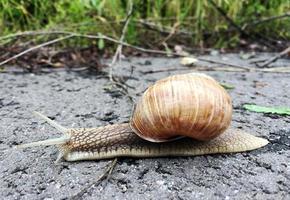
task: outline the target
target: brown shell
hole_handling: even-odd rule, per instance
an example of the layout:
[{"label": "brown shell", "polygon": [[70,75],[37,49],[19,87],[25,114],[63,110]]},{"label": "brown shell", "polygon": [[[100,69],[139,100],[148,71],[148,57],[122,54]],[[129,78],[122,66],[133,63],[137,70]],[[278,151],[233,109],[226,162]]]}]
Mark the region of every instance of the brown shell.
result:
[{"label": "brown shell", "polygon": [[176,75],[165,78],[158,81],[147,89],[137,104],[130,122],[131,127],[137,135],[146,140],[157,142],[167,141],[182,136],[187,136],[201,141],[209,140],[216,137],[226,130],[230,124],[232,116],[232,107],[231,98],[224,88],[219,85],[220,84],[208,75],[197,73],[189,73],[191,74]]}]

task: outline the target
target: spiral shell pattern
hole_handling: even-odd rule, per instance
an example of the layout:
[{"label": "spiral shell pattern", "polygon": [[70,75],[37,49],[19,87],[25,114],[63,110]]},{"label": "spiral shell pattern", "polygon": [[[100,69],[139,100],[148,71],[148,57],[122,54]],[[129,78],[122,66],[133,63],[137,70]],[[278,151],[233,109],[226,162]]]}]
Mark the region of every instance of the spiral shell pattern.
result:
[{"label": "spiral shell pattern", "polygon": [[149,141],[156,142],[169,141],[181,136],[191,137],[198,140],[205,141],[215,138],[226,130],[230,124],[232,116],[232,105],[230,96],[220,84],[211,77],[200,73],[190,73],[181,75],[174,75],[160,80],[146,90],[138,102],[131,118],[130,125],[133,131],[142,138]]}]

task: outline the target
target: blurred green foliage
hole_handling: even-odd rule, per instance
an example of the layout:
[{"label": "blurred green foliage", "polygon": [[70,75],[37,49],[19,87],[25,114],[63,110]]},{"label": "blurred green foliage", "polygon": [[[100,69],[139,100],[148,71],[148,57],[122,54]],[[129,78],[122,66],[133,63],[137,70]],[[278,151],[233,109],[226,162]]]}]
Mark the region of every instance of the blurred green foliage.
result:
[{"label": "blurred green foliage", "polygon": [[[122,26],[122,22],[125,18],[128,5],[127,0],[53,0],[49,1],[39,0],[0,0],[0,36],[22,31],[33,30],[60,30],[71,31],[80,33],[95,34],[101,33],[107,35],[118,38],[120,34]],[[165,30],[169,33],[174,26],[177,32],[187,32],[186,36],[180,37],[174,36],[170,38],[170,41],[181,42],[177,40],[186,41],[186,44],[195,45],[207,44],[217,47],[235,47],[239,42],[240,32],[234,29],[228,22],[208,0],[133,0],[134,6],[134,12],[126,36],[126,40],[132,44],[147,45],[153,45],[167,36],[164,34],[160,34],[160,31],[149,31],[140,20],[153,24],[153,28]],[[215,3],[226,12],[228,17],[249,34],[259,34],[272,39],[286,40],[290,38],[290,17],[267,21],[268,22],[254,24],[257,21],[263,20],[270,17],[283,15],[286,13],[290,14],[290,1],[286,0],[214,0]],[[76,38],[81,46],[89,43],[84,39]],[[99,48],[104,48],[104,43],[98,42]]]}]

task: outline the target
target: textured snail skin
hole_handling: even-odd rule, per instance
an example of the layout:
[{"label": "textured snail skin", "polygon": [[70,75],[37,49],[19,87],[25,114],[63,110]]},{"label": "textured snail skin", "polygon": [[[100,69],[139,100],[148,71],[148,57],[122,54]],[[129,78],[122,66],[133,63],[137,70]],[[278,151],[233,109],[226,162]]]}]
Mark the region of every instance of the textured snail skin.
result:
[{"label": "textured snail skin", "polygon": [[195,140],[188,138],[184,138],[173,141],[161,143],[153,143],[139,138],[131,129],[128,123],[124,124],[109,125],[104,127],[88,129],[70,129],[68,132],[71,136],[69,141],[59,146],[60,151],[63,158],[68,161],[87,160],[95,160],[119,157],[153,157],[176,156],[192,156],[210,154],[241,152],[252,150],[265,146],[268,142],[266,139],[256,137],[241,130],[229,128],[223,134],[212,140],[204,142]]},{"label": "textured snail skin", "polygon": [[153,142],[160,142],[170,140],[175,137],[181,136],[185,136],[204,141],[210,140],[216,137],[226,130],[229,126],[232,118],[232,105],[230,96],[220,84],[212,78],[204,74],[196,73],[188,73],[190,74],[175,75],[158,81],[146,90],[136,106],[131,119],[131,127],[137,135],[146,140]]},{"label": "textured snail skin", "polygon": [[[25,144],[17,145],[16,148],[24,148],[45,145],[57,145],[60,152],[57,161],[62,158],[68,161],[85,160],[94,160],[125,156],[128,157],[151,157],[174,156],[190,156],[210,154],[240,152],[252,150],[265,146],[268,142],[266,139],[256,137],[241,130],[229,128],[232,114],[232,106],[230,97],[227,93],[215,80],[208,76],[201,74],[186,74],[173,76],[160,80],[146,90],[140,101],[137,105],[134,113],[129,123],[112,125],[96,128],[90,128],[68,129],[58,124],[40,113],[34,112],[40,117],[64,134],[61,138],[56,138]],[[185,137],[172,141],[168,141],[180,136]],[[155,142],[166,141],[168,142],[157,143]],[[165,108],[168,111],[162,112]]]},{"label": "textured snail skin", "polygon": [[268,140],[257,137],[238,129],[229,128],[221,135],[209,141],[199,141],[189,138],[182,138],[174,141],[159,143],[155,143],[144,140],[135,134],[128,123],[111,125],[97,128],[90,128],[68,129],[62,127],[46,117],[39,113],[37,114],[56,128],[64,133],[62,137],[24,144],[18,145],[15,148],[24,148],[45,145],[57,145],[60,152],[56,162],[57,162],[62,158],[68,161],[91,160],[96,160],[120,157],[153,157],[176,156],[190,156],[227,153],[242,152],[253,150],[264,146],[268,144]]}]

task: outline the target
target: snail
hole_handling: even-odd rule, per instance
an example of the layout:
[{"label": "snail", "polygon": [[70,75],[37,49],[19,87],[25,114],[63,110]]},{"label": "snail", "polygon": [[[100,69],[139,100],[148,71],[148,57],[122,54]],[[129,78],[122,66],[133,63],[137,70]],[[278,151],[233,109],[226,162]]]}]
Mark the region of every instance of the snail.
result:
[{"label": "snail", "polygon": [[63,158],[68,161],[105,159],[124,156],[129,157],[189,156],[210,154],[240,152],[253,150],[264,146],[269,142],[265,139],[257,137],[238,129],[231,128],[230,125],[232,117],[232,105],[230,96],[220,84],[210,76],[199,73],[189,73],[187,74],[175,75],[162,79],[158,81],[147,89],[139,100],[136,105],[129,123],[116,124],[95,128],[65,128],[40,113],[36,112],[35,113],[58,130],[63,133],[62,137],[24,144],[17,145],[17,148],[23,148],[44,145],[57,145],[60,152],[58,156],[57,161]]}]

